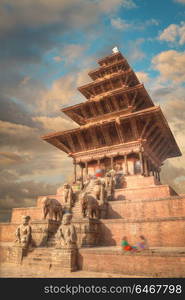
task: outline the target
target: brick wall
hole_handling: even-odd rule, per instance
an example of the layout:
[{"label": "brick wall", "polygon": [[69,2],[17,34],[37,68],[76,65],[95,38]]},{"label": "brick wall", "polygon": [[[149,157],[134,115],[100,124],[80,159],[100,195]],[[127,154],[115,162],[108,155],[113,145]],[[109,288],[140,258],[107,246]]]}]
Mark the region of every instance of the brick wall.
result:
[{"label": "brick wall", "polygon": [[144,220],[150,218],[158,218],[165,217],[163,218],[172,217],[178,217],[185,216],[185,198],[175,197],[171,197],[173,198],[157,200],[129,201],[125,200],[119,201],[110,201],[109,203],[108,210],[108,214],[107,218],[109,219],[115,218],[138,219],[142,219]]},{"label": "brick wall", "polygon": [[104,272],[117,273],[121,273],[127,275],[143,275],[154,276],[185,277],[185,254],[177,255],[169,253],[162,254],[139,253],[141,254],[122,254],[121,251],[102,250],[90,249],[80,249],[78,258],[79,268],[88,271]]},{"label": "brick wall", "polygon": [[21,224],[15,223],[0,223],[0,242],[11,242],[15,241],[16,237],[15,238],[15,234],[16,228]]},{"label": "brick wall", "polygon": [[121,240],[123,236],[127,236],[130,243],[135,244],[138,240],[138,236],[142,234],[147,238],[150,246],[158,247],[159,246],[184,247],[185,243],[185,236],[184,232],[185,224],[185,217],[180,218],[169,218],[167,219],[163,218],[155,219],[148,221],[142,221],[136,220],[134,221],[117,219],[111,220],[101,220],[101,224],[100,228],[101,232],[101,236],[100,245],[120,245]]},{"label": "brick wall", "polygon": [[131,200],[136,200],[155,199],[167,198],[170,197],[172,195],[174,195],[174,191],[167,185],[157,185],[155,186],[149,186],[138,188],[129,188],[119,189],[115,190],[115,199],[118,200],[122,200],[126,199]]}]

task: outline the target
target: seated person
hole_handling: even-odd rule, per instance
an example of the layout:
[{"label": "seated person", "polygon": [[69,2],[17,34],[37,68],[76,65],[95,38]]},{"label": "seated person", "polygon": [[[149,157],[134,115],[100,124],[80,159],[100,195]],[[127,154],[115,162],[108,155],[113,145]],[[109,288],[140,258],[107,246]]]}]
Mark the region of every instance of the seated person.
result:
[{"label": "seated person", "polygon": [[149,249],[147,239],[142,235],[139,236],[140,239],[138,243],[137,242],[137,247],[139,251],[146,250],[144,249]]},{"label": "seated person", "polygon": [[137,247],[133,246],[132,246],[128,243],[127,238],[125,235],[122,239],[121,245],[123,250],[126,251],[137,251]]}]

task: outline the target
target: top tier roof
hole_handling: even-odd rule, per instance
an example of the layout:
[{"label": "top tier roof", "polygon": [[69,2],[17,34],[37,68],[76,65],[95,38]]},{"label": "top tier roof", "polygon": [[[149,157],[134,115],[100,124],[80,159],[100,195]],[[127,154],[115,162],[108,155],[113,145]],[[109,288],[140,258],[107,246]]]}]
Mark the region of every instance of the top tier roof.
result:
[{"label": "top tier roof", "polygon": [[117,52],[102,58],[98,60],[98,63],[100,66],[104,66],[109,65],[115,62],[116,61],[125,60],[125,59],[121,53],[122,52]]}]

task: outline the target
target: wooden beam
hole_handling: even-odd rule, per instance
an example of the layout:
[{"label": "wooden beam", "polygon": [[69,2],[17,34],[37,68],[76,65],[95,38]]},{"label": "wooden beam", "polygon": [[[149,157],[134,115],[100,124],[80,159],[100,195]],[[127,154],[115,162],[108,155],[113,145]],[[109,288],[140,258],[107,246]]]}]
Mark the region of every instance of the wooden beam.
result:
[{"label": "wooden beam", "polygon": [[136,100],[137,94],[138,96],[138,91],[136,90],[133,98],[132,99],[130,106],[134,106]]},{"label": "wooden beam", "polygon": [[78,141],[81,147],[82,151],[86,150],[85,140],[84,142],[84,140],[81,132],[78,132],[77,135]]},{"label": "wooden beam", "polygon": [[105,100],[108,108],[110,113],[111,111],[112,113],[112,107],[110,103],[111,99],[112,98],[106,98],[106,100]]},{"label": "wooden beam", "polygon": [[69,153],[72,152],[71,149],[64,144],[56,138],[54,138],[51,140],[55,143],[52,143],[60,149],[61,149],[61,146],[63,148],[65,152]]},{"label": "wooden beam", "polygon": [[117,111],[118,110],[119,112],[120,108],[119,105],[117,101],[117,99],[114,95],[113,97],[113,103]]},{"label": "wooden beam", "polygon": [[140,137],[142,138],[143,137],[148,126],[151,120],[149,117],[146,121],[146,122],[142,130]]},{"label": "wooden beam", "polygon": [[101,128],[101,132],[103,136],[107,146],[111,145],[112,143],[112,141],[109,134],[108,129],[106,125],[99,127]]},{"label": "wooden beam", "polygon": [[129,96],[128,98],[128,93],[124,93],[124,96],[126,97],[123,97],[123,102],[125,98],[126,99],[125,103],[126,101],[126,106],[129,107],[127,106],[131,106]]},{"label": "wooden beam", "polygon": [[66,136],[68,143],[72,150],[72,152],[75,152],[76,151],[75,147],[71,134],[70,134],[66,135]]},{"label": "wooden beam", "polygon": [[96,106],[98,110],[101,114],[104,114],[103,108],[101,106],[100,102],[96,102]]},{"label": "wooden beam", "polygon": [[87,116],[87,114],[85,108],[85,107],[84,103],[81,107],[81,111],[84,118],[85,120]]},{"label": "wooden beam", "polygon": [[120,119],[118,118],[116,118],[115,123],[115,125],[117,133],[120,143],[123,143],[124,142],[123,137],[123,135],[120,124]]},{"label": "wooden beam", "polygon": [[72,117],[74,116],[74,121],[76,119],[78,121],[82,122],[84,125],[86,122],[85,118],[84,118],[77,113],[73,111],[69,113],[73,116]]},{"label": "wooden beam", "polygon": [[144,137],[145,138],[147,139],[148,138],[150,134],[156,126],[155,122],[149,129]]},{"label": "wooden beam", "polygon": [[95,147],[99,147],[100,146],[99,141],[97,137],[95,127],[91,127],[89,128],[91,135],[91,139],[92,137],[93,144]]},{"label": "wooden beam", "polygon": [[167,148],[165,152],[161,155],[160,156],[161,161],[162,161],[167,158],[168,157],[166,157],[171,149],[169,148],[171,147]]},{"label": "wooden beam", "polygon": [[[158,146],[158,145],[160,142],[162,135],[162,133],[158,134],[158,135],[156,139],[153,144],[153,141],[154,137],[152,137],[152,140],[149,140],[150,146],[151,151],[154,151],[155,147]],[[154,135],[156,136],[156,132]]]},{"label": "wooden beam", "polygon": [[142,96],[141,96],[140,100],[136,103],[136,106],[135,104],[136,109],[139,107],[142,102],[144,103]]},{"label": "wooden beam", "polygon": [[151,138],[150,143],[153,143],[153,140],[154,142],[157,135],[158,137],[162,135],[162,134],[156,126],[156,130]]},{"label": "wooden beam", "polygon": [[139,136],[138,131],[136,123],[136,119],[131,119],[131,129],[133,134],[136,140],[137,138],[138,140]]},{"label": "wooden beam", "polygon": [[152,151],[155,151],[156,155],[163,146],[164,148],[164,144],[165,146],[167,141],[164,137],[162,141],[161,142],[161,137],[160,139],[159,137],[158,142],[155,147],[154,146]]},{"label": "wooden beam", "polygon": [[94,107],[92,103],[89,103],[89,109],[93,117],[96,117],[97,116],[97,112],[96,114]]},{"label": "wooden beam", "polygon": [[[89,105],[91,106],[91,109],[95,118],[97,116],[97,112],[95,108],[96,105],[95,105],[95,102],[94,102]],[[95,105],[95,106],[94,105]]]}]

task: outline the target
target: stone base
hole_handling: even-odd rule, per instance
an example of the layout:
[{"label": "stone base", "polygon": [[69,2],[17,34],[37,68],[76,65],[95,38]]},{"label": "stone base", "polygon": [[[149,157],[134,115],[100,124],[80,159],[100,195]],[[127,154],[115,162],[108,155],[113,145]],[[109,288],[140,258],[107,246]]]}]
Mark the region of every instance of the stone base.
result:
[{"label": "stone base", "polygon": [[147,187],[151,186],[160,185],[160,182],[153,176],[145,176],[147,177],[140,175],[132,175],[128,176],[125,176],[124,179],[124,187],[127,188],[134,188]]},{"label": "stone base", "polygon": [[77,269],[77,249],[73,248],[60,248],[56,249],[53,249],[52,254],[52,268],[55,269],[61,269],[62,271],[71,272],[76,271]]},{"label": "stone base", "polygon": [[60,222],[51,220],[41,220],[43,221],[36,220],[38,221],[33,221],[31,222],[32,232],[32,236],[33,246],[40,247],[47,246],[47,243],[48,239],[50,236],[55,234],[60,224]]},{"label": "stone base", "polygon": [[4,245],[6,246],[0,245],[0,262],[5,262],[17,264],[21,264],[22,262],[23,257],[27,254],[27,249],[23,249],[22,247],[15,245],[13,243],[10,245]]},{"label": "stone base", "polygon": [[96,247],[98,248],[86,249],[80,249],[78,258],[79,264],[79,268],[84,271],[120,273],[120,274],[137,275],[142,276],[140,275],[155,277],[185,277],[185,248],[174,249],[176,250],[165,248],[160,248],[152,250],[144,250],[143,252],[137,253],[124,252],[118,247]]},{"label": "stone base", "polygon": [[78,247],[90,247],[98,245],[100,236],[100,221],[97,219],[90,219],[86,218],[80,219],[75,219],[75,217],[72,221],[76,229],[77,235],[77,239],[78,237],[77,243]]}]

